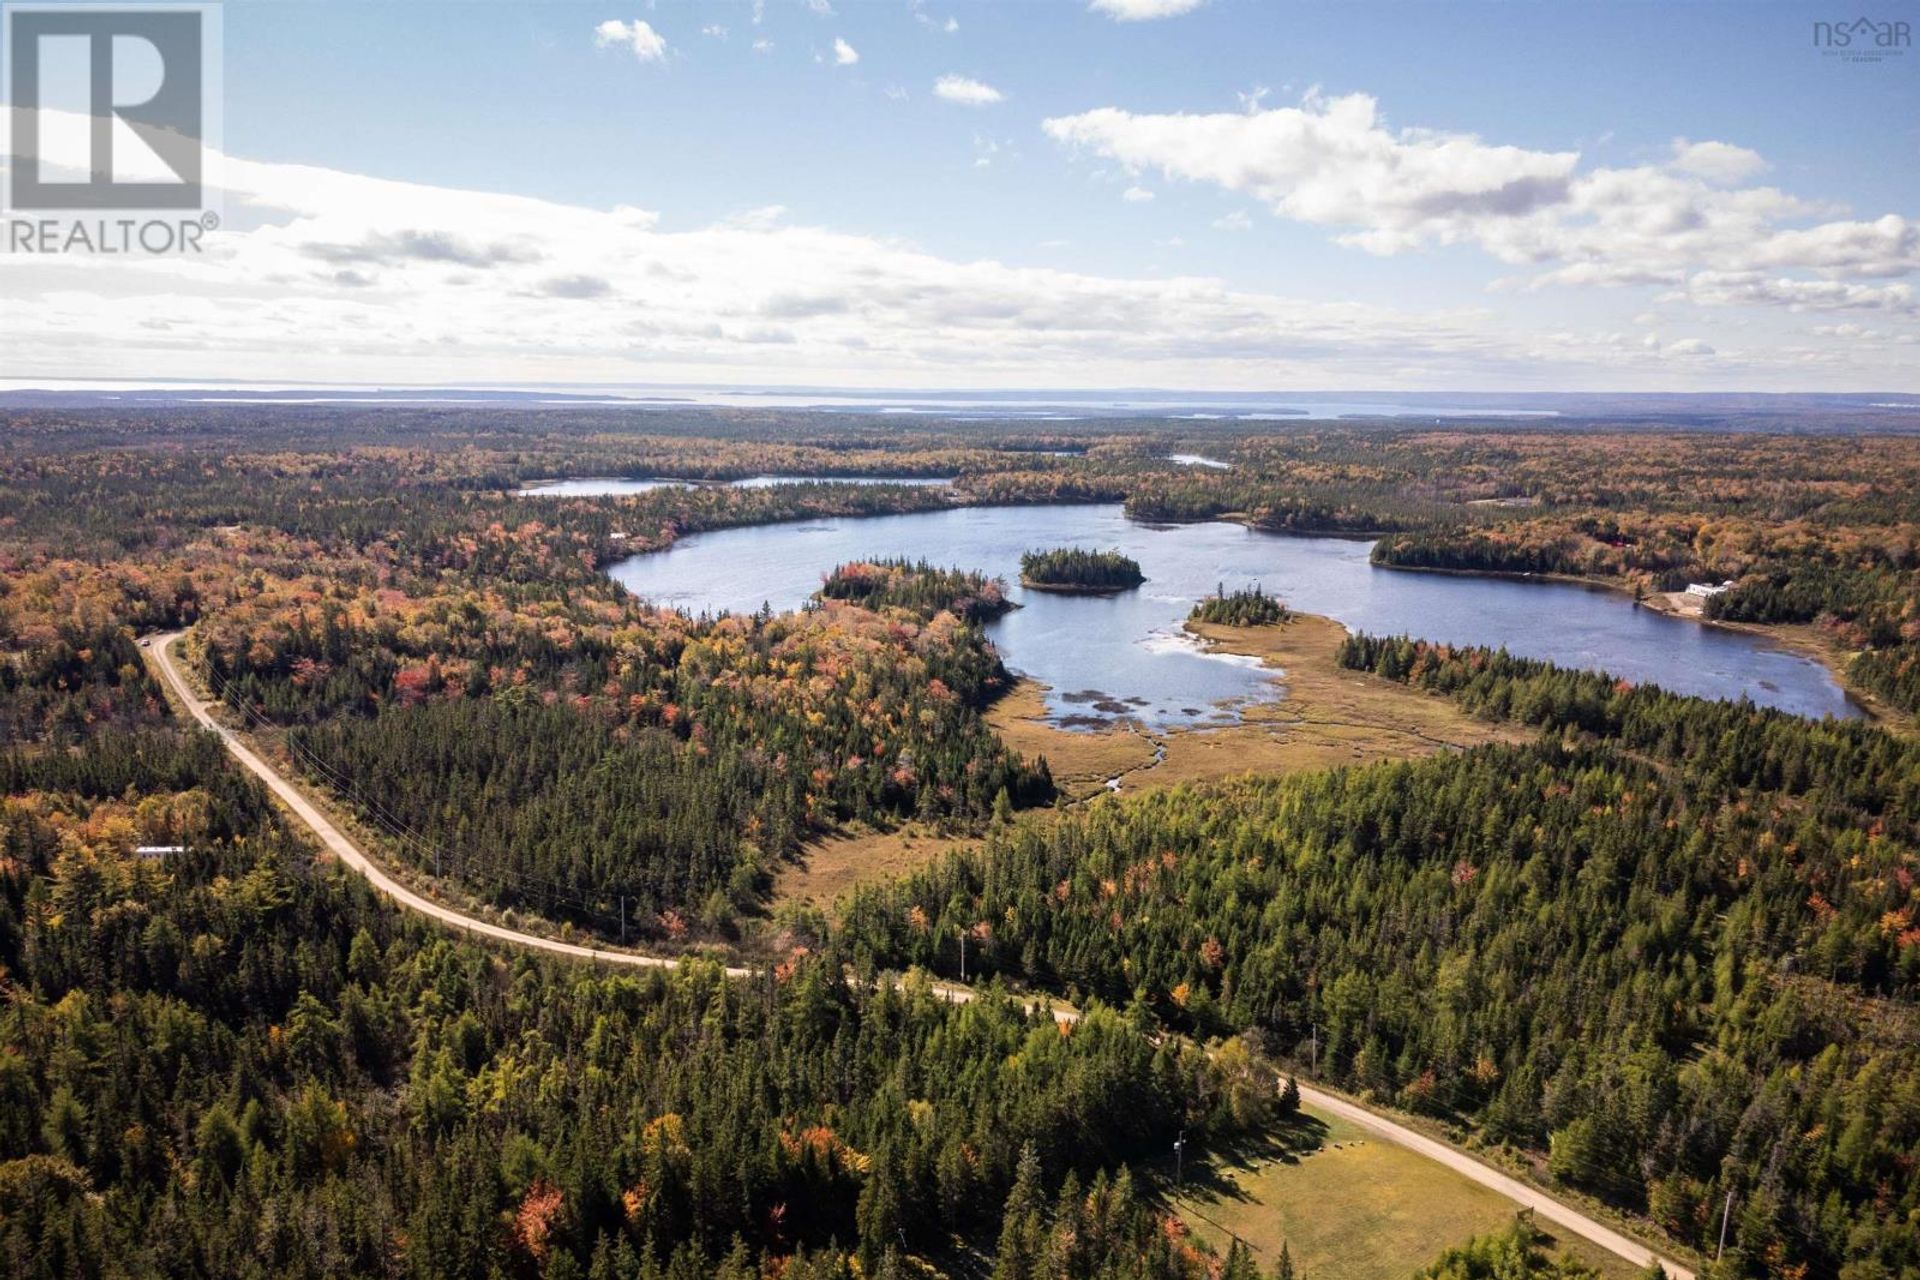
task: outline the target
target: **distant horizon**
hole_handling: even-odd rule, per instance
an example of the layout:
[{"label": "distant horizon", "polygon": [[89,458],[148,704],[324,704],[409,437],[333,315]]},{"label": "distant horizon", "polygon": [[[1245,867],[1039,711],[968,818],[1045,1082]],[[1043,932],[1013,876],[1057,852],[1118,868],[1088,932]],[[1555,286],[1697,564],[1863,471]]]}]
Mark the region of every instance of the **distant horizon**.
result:
[{"label": "distant horizon", "polygon": [[1741,399],[1780,401],[1797,399],[1840,401],[1894,396],[1901,403],[1875,407],[1920,409],[1920,393],[1890,388],[1831,389],[1688,388],[1612,390],[1594,387],[1555,389],[1486,387],[1397,389],[1385,386],[1233,388],[1180,387],[1157,385],[1007,385],[937,384],[882,386],[829,383],[673,381],[660,382],[467,380],[444,381],[185,378],[132,375],[119,377],[45,378],[0,376],[0,395],[94,391],[251,392],[263,395],[321,391],[364,394],[469,393],[615,396],[640,400],[655,392],[715,392],[740,395],[821,395],[878,400],[923,396],[977,399],[1043,397],[1086,399],[1123,397],[1154,398],[1177,402],[1212,400],[1387,398],[1434,402],[1464,399],[1601,399],[1627,401],[1678,399],[1697,401]]}]

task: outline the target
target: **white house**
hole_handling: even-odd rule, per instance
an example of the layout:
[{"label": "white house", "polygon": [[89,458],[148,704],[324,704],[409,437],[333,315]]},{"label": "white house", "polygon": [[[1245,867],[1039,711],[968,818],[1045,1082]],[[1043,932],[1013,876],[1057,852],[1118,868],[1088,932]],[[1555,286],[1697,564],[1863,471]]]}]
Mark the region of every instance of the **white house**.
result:
[{"label": "white house", "polygon": [[1696,583],[1690,583],[1685,589],[1686,594],[1703,598],[1716,596],[1729,590],[1734,584],[1733,580],[1727,580],[1718,584]]}]

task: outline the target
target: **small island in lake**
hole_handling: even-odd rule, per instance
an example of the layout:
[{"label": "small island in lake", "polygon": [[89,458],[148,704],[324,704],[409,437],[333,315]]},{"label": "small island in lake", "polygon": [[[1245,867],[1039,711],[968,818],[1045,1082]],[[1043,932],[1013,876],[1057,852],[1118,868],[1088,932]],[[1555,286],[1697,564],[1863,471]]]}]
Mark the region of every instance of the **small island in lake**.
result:
[{"label": "small island in lake", "polygon": [[1213,595],[1195,604],[1187,621],[1218,625],[1244,627],[1275,625],[1289,620],[1289,610],[1275,597],[1266,596],[1258,584],[1252,588],[1227,593],[1222,583]]},{"label": "small island in lake", "polygon": [[839,564],[827,577],[817,595],[822,599],[852,602],[876,611],[899,607],[927,618],[946,610],[971,623],[981,623],[998,617],[1016,606],[1006,598],[1004,582],[976,571],[938,568],[925,561],[897,558]]},{"label": "small island in lake", "polygon": [[1146,581],[1138,563],[1117,551],[1090,551],[1079,548],[1060,548],[1050,550],[1025,552],[1021,558],[1021,581],[1024,586],[1040,590],[1083,593],[1114,593],[1137,587]]}]

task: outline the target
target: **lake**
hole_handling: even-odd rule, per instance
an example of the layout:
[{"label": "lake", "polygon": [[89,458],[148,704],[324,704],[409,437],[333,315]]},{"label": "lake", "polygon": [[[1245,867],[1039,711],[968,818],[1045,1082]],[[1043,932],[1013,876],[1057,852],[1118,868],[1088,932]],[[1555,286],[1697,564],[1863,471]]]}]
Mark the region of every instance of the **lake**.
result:
[{"label": "lake", "polygon": [[[1059,724],[1086,728],[1128,716],[1157,727],[1230,723],[1240,705],[1274,696],[1273,676],[1251,659],[1204,653],[1181,630],[1191,606],[1223,583],[1228,590],[1257,583],[1295,609],[1333,617],[1354,630],[1491,646],[1710,698],[1739,698],[1809,716],[1860,714],[1822,665],[1743,633],[1714,628],[1637,607],[1623,594],[1566,583],[1415,573],[1373,567],[1367,541],[1263,534],[1224,521],[1159,528],[1127,520],[1116,505],[967,508],[891,516],[808,520],[690,535],[666,552],[638,555],[610,566],[610,575],[643,599],[696,612],[800,609],[835,564],[900,555],[986,571],[1005,578],[1018,608],[986,628],[1010,667],[1048,686],[1048,707]],[[1018,558],[1024,550],[1065,545],[1120,550],[1138,560],[1149,581],[1142,588],[1114,596],[1068,596],[1023,590],[1017,583]]]},{"label": "lake", "polygon": [[761,475],[723,482],[710,482],[665,478],[590,477],[538,482],[517,491],[519,497],[579,497],[630,496],[664,488],[689,488],[701,483],[714,483],[739,488],[768,488],[785,485],[816,483],[864,485],[894,484],[924,487],[951,487],[953,477],[910,477]]}]

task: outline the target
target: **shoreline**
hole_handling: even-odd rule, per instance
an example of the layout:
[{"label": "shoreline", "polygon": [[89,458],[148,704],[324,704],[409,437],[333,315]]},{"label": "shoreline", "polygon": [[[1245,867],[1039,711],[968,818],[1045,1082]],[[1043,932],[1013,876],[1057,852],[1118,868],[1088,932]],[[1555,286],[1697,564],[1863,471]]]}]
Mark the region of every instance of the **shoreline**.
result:
[{"label": "shoreline", "polygon": [[1311,530],[1267,527],[1258,523],[1250,513],[1236,510],[1190,519],[1166,519],[1156,520],[1126,515],[1127,520],[1150,528],[1167,529],[1211,523],[1227,523],[1237,525],[1251,532],[1283,538],[1321,538],[1373,542],[1403,531],[1399,530]]},{"label": "shoreline", "polygon": [[1688,610],[1673,599],[1684,592],[1651,592],[1639,596],[1630,585],[1612,579],[1565,573],[1459,569],[1440,566],[1373,564],[1374,568],[1397,572],[1433,574],[1459,577],[1560,583],[1628,597],[1634,605],[1679,620],[1749,636],[1780,650],[1820,664],[1851,703],[1864,712],[1869,722],[1884,726],[1911,727],[1909,719],[1870,692],[1855,686],[1846,675],[1851,656],[1834,642],[1813,632],[1812,624],[1763,624],[1710,618],[1696,610]]},{"label": "shoreline", "polygon": [[1120,777],[1123,791],[1253,775],[1274,776],[1389,760],[1411,759],[1496,741],[1523,742],[1532,735],[1513,726],[1474,720],[1450,701],[1338,666],[1334,659],[1349,630],[1343,624],[1321,615],[1294,612],[1285,623],[1243,628],[1201,623],[1184,623],[1183,633],[1210,652],[1255,660],[1274,683],[1266,698],[1241,704],[1236,723],[1156,729],[1124,716],[1099,729],[1061,727],[1048,712],[1045,685],[1023,677],[987,710],[987,723],[1009,747],[1025,755],[1046,757],[1065,805],[1111,791],[1109,780]]},{"label": "shoreline", "polygon": [[[1846,674],[1850,655],[1827,637],[1814,633],[1810,624],[1761,624],[1716,620],[1675,606],[1668,598],[1676,593],[1652,593],[1637,597],[1632,587],[1617,580],[1587,575],[1547,572],[1489,570],[1371,563],[1369,567],[1396,572],[1438,574],[1458,577],[1560,583],[1625,596],[1635,604],[1670,617],[1747,635],[1777,649],[1818,663],[1850,702],[1871,723],[1907,732],[1920,731],[1920,720],[1891,706],[1876,695],[1855,685]],[[1252,532],[1278,537],[1323,538],[1376,543],[1389,531],[1360,532],[1275,529],[1258,526],[1246,512],[1227,512],[1194,520],[1154,521],[1125,516],[1129,522],[1155,529],[1219,522],[1236,524]],[[981,502],[961,489],[946,490],[950,508],[995,507],[1075,507],[1109,505],[1104,503],[1066,502],[1012,503]],[[1022,588],[1059,595],[1113,596],[1135,587],[1094,588],[1031,583],[1023,576],[1018,580]],[[694,534],[771,526],[808,518],[796,516],[770,520],[730,523],[689,531]],[[679,540],[677,536],[671,544],[637,551],[623,549],[598,566],[602,573],[610,573],[612,566],[634,557],[671,551]],[[910,513],[874,512],[847,517],[858,519]]]},{"label": "shoreline", "polygon": [[567,494],[554,491],[560,486],[571,484],[645,484],[657,487],[710,488],[748,488],[753,480],[771,481],[765,486],[848,483],[866,485],[896,485],[925,488],[951,488],[956,486],[960,476],[862,473],[792,477],[756,472],[747,475],[728,478],[642,475],[630,476],[568,476],[523,482],[519,488],[499,491],[515,497],[555,497],[586,498],[639,496],[650,490],[639,490],[631,494]]},{"label": "shoreline", "polygon": [[1063,595],[1079,595],[1112,596],[1139,589],[1146,581],[1124,585],[1102,586],[1079,584],[1058,584],[1032,581],[1022,574],[1019,580],[1020,586],[1025,589]]}]

